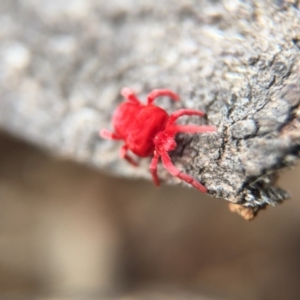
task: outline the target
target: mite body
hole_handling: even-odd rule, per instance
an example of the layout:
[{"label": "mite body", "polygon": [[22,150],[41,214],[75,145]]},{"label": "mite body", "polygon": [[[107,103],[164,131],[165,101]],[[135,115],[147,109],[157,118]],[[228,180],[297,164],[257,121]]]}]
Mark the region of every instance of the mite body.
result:
[{"label": "mite body", "polygon": [[127,154],[128,150],[140,157],[146,157],[153,156],[150,166],[150,170],[154,182],[157,187],[160,183],[157,173],[157,165],[160,157],[165,168],[173,175],[189,183],[202,192],[208,192],[205,187],[191,176],[182,172],[173,165],[168,153],[176,148],[175,136],[177,132],[192,133],[198,133],[213,132],[217,129],[213,126],[181,125],[176,123],[178,118],[185,115],[190,115],[205,116],[204,112],[198,110],[186,109],[181,109],[176,111],[170,115],[163,109],[153,104],[154,100],[158,97],[164,96],[168,96],[175,101],[179,101],[179,96],[168,89],[153,90],[148,96],[146,105],[142,104],[134,93],[128,88],[123,88],[121,92],[126,101],[119,105],[114,114],[112,121],[114,128],[114,133],[105,129],[101,130],[100,136],[107,139],[118,140],[123,140],[124,143],[120,150],[120,157],[125,159],[134,166],[137,166],[137,162]]}]

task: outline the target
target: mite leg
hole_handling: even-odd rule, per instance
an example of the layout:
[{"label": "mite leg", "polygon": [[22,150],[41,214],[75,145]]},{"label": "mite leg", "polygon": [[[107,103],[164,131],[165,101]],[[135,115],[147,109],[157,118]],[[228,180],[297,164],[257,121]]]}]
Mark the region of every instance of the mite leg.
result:
[{"label": "mite leg", "polygon": [[216,131],[216,127],[214,126],[206,126],[188,125],[179,125],[175,124],[177,125],[169,126],[173,128],[176,133],[178,132],[191,133],[199,133],[214,132]]},{"label": "mite leg", "polygon": [[159,155],[157,151],[156,152],[155,150],[154,155],[151,162],[149,169],[152,175],[152,178],[155,185],[158,186],[160,185],[160,183],[157,173],[157,166],[159,158]]},{"label": "mite leg", "polygon": [[129,156],[127,155],[128,147],[125,143],[121,148],[119,153],[120,157],[128,161],[131,165],[136,166],[138,166],[138,163],[133,159]]},{"label": "mite leg", "polygon": [[177,94],[167,89],[156,89],[158,90],[153,90],[147,97],[147,101],[148,105],[151,105],[157,97],[166,96],[167,96],[174,100],[174,101],[178,101],[180,98]]},{"label": "mite leg", "polygon": [[180,109],[171,114],[169,118],[168,125],[170,125],[174,124],[177,119],[182,116],[186,115],[190,116],[192,115],[196,115],[201,117],[205,116],[205,112],[197,110],[191,109]]},{"label": "mite leg", "polygon": [[122,138],[116,134],[111,132],[106,129],[102,129],[99,133],[100,136],[105,139],[116,140],[121,140]]},{"label": "mite leg", "polygon": [[124,87],[121,91],[121,95],[130,102],[132,102],[130,103],[140,104],[140,102],[136,95],[135,94],[132,90],[126,87]]},{"label": "mite leg", "polygon": [[183,173],[177,168],[174,166],[168,154],[166,153],[165,153],[161,156],[164,167],[174,176],[179,178],[188,183],[192,185],[197,189],[204,193],[208,192],[207,191],[207,190],[202,184],[197,181],[192,177],[187,174]]}]

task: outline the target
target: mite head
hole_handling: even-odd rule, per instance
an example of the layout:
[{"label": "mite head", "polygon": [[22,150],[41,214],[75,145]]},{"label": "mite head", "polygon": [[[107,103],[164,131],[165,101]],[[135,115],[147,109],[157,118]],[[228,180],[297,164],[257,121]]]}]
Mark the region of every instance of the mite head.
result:
[{"label": "mite head", "polygon": [[160,153],[167,152],[171,151],[175,149],[177,145],[173,137],[174,136],[169,135],[166,131],[161,131],[155,136],[154,141],[155,149]]}]

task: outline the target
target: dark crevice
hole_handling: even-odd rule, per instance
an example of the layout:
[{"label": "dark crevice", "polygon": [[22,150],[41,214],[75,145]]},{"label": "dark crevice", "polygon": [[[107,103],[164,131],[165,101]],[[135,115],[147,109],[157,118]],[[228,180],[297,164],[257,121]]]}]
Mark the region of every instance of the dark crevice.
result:
[{"label": "dark crevice", "polygon": [[299,51],[300,51],[300,39],[296,38],[292,39],[293,44],[296,46]]}]

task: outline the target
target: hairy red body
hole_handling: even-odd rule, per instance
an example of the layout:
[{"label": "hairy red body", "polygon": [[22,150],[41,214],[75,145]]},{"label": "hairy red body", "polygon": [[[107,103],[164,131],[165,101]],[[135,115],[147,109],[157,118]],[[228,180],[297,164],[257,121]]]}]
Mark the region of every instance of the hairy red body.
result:
[{"label": "hairy red body", "polygon": [[137,164],[127,153],[128,149],[136,155],[140,157],[154,156],[150,165],[150,170],[155,184],[159,186],[159,180],[157,174],[157,166],[159,158],[161,157],[164,167],[173,175],[189,183],[202,192],[208,191],[203,185],[187,174],[183,173],[174,166],[167,152],[174,150],[177,145],[174,138],[176,133],[180,132],[191,133],[196,133],[213,132],[217,129],[213,126],[180,125],[175,123],[178,118],[184,115],[193,115],[204,116],[205,112],[188,109],[181,109],[170,115],[160,107],[154,105],[153,103],[156,98],[162,96],[169,96],[175,101],[179,101],[179,96],[168,89],[154,90],[148,95],[146,105],[142,104],[133,92],[128,88],[123,88],[121,94],[125,97],[126,101],[119,106],[115,112],[112,120],[115,132],[113,133],[106,130],[101,130],[100,134],[103,138],[117,140],[123,140],[125,143],[120,150],[120,156],[136,167]]},{"label": "hairy red body", "polygon": [[143,157],[147,157],[153,154],[154,148],[153,140],[157,133],[164,129],[169,117],[167,113],[162,109],[153,105],[148,106],[139,104],[134,104],[129,102],[125,102],[118,107],[113,117],[113,122],[116,134],[118,134],[124,140],[131,151],[138,156]]}]

